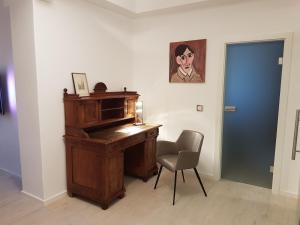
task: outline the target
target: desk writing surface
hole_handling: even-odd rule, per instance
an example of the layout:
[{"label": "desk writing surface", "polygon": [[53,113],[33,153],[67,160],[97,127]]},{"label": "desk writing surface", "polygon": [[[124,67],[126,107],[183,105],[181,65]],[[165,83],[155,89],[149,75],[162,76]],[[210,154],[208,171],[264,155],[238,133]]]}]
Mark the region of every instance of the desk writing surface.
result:
[{"label": "desk writing surface", "polygon": [[161,125],[146,124],[137,126],[132,124],[124,124],[126,125],[117,126],[99,131],[96,131],[89,133],[90,138],[96,139],[100,139],[108,142],[108,143],[121,140],[134,135],[156,128],[160,127]]}]

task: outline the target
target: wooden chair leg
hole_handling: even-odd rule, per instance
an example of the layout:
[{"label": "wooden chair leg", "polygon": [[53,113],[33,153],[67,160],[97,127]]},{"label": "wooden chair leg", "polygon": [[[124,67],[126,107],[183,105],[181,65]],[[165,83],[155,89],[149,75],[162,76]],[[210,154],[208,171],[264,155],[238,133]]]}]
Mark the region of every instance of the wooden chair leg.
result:
[{"label": "wooden chair leg", "polygon": [[173,206],[175,203],[175,197],[176,189],[177,175],[177,171],[175,171],[175,175],[174,186],[173,199]]},{"label": "wooden chair leg", "polygon": [[181,170],[183,181],[185,184],[185,179],[183,170]]},{"label": "wooden chair leg", "polygon": [[154,188],[155,190],[157,186],[157,184],[158,182],[160,177],[163,166],[161,164],[158,175],[157,176],[156,182]]},{"label": "wooden chair leg", "polygon": [[194,168],[194,170],[198,179],[199,182],[206,197],[207,197],[207,194],[204,187],[198,172],[196,168]]}]

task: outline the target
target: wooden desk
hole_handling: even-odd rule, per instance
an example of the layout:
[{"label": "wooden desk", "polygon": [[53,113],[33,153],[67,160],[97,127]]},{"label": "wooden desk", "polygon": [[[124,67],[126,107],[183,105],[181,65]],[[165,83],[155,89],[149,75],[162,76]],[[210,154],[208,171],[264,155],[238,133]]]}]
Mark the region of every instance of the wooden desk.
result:
[{"label": "wooden desk", "polygon": [[[99,203],[103,209],[107,209],[109,205],[114,199],[124,197],[125,190],[124,183],[124,174],[131,175],[142,179],[146,181],[152,176],[157,173],[156,156],[156,139],[158,135],[160,125],[153,125],[149,124],[138,126],[133,125],[134,120],[132,102],[136,93],[131,94],[125,93],[113,93],[81,98],[65,93],[64,100],[65,106],[66,128],[65,142],[66,146],[67,176],[67,188],[69,196],[77,195]],[[121,105],[122,101],[125,106]]]}]

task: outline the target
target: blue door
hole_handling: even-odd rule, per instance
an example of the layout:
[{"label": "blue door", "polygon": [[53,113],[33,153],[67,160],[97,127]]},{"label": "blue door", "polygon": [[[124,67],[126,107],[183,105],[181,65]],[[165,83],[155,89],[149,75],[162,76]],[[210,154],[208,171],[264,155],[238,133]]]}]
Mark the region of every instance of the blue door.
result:
[{"label": "blue door", "polygon": [[249,184],[270,188],[272,187],[272,167],[274,163],[275,147],[278,115],[282,66],[280,62],[283,56],[284,41],[273,41],[269,42],[234,44],[227,45],[226,77],[225,86],[223,132],[222,155],[222,178]]}]

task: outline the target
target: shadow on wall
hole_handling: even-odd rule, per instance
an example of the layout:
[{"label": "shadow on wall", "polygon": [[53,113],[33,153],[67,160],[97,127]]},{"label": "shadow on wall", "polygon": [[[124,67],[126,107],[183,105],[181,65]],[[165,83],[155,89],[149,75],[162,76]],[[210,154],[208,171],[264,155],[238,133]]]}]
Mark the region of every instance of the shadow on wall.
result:
[{"label": "shadow on wall", "polygon": [[0,71],[0,103],[0,115],[5,115],[3,114],[7,113],[8,105],[8,98],[7,85],[6,72],[2,71]]}]

